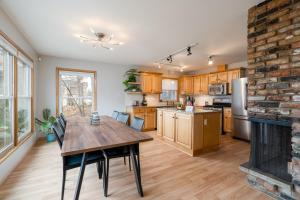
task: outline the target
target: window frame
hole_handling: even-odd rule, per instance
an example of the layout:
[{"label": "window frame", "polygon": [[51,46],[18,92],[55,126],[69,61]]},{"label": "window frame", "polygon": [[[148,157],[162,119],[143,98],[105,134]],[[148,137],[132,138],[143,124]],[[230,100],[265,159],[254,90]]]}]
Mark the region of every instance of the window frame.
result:
[{"label": "window frame", "polygon": [[59,81],[60,72],[66,72],[89,73],[94,75],[93,96],[93,110],[97,110],[97,72],[94,70],[79,69],[71,68],[56,67],[56,115],[59,115],[59,96],[60,92]]},{"label": "window frame", "polygon": [[174,102],[174,103],[179,101],[179,89],[180,91],[179,84],[179,79],[178,78],[166,77],[162,77],[162,81],[164,79],[176,80],[177,82],[176,98],[176,100],[172,101],[161,100],[163,99],[160,98],[161,94],[159,96],[159,101],[162,102]]},{"label": "window frame", "polygon": [[[13,131],[12,132],[12,136],[13,140],[12,145],[9,145],[8,148],[4,148],[0,153],[0,164],[3,162],[16,150],[28,139],[32,136],[35,130],[34,123],[34,79],[34,60],[21,48],[11,39],[2,31],[0,29],[0,36],[2,41],[4,41],[4,45],[3,48],[12,54],[13,58],[13,62],[12,71],[13,71],[12,78],[12,105],[12,127]],[[17,64],[18,60],[20,60],[25,63],[29,65],[30,71],[30,113],[30,131],[25,135],[18,140],[18,106],[18,79],[17,68],[18,68]],[[9,47],[7,48],[4,47]]]}]

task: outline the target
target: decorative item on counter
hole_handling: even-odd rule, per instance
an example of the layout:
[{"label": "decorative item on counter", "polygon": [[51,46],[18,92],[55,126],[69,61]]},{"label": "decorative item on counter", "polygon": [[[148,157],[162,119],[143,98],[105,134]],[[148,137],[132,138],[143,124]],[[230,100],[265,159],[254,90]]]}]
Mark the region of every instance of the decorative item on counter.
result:
[{"label": "decorative item on counter", "polygon": [[179,110],[184,110],[184,106],[181,102],[177,102],[176,104],[176,108]]},{"label": "decorative item on counter", "polygon": [[141,91],[140,87],[140,83],[137,82],[137,77],[139,74],[137,70],[138,69],[130,69],[127,71],[126,72],[124,76],[128,78],[127,79],[123,81],[124,87],[125,85],[125,90],[123,91],[128,92],[139,92]]},{"label": "decorative item on counter", "polygon": [[144,94],[143,95],[143,99],[141,105],[143,106],[147,106],[147,102],[145,97],[147,96]]},{"label": "decorative item on counter", "polygon": [[185,111],[188,112],[194,112],[194,106],[186,106]]},{"label": "decorative item on counter", "polygon": [[92,112],[91,116],[90,117],[90,121],[91,125],[99,125],[100,123],[100,117],[98,113],[99,112]]},{"label": "decorative item on counter", "polygon": [[186,96],[186,105],[189,106],[193,106],[195,101],[195,99],[194,98],[190,96]]}]

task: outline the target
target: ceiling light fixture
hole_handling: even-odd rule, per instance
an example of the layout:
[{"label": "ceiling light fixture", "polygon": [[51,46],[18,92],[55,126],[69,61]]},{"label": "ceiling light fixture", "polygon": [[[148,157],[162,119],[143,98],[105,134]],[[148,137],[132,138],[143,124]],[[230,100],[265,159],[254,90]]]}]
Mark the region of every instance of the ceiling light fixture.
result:
[{"label": "ceiling light fixture", "polygon": [[209,56],[208,61],[208,65],[213,65],[213,56]]},{"label": "ceiling light fixture", "polygon": [[113,50],[113,47],[110,46],[117,46],[122,45],[125,43],[116,40],[113,38],[115,38],[113,34],[107,34],[99,32],[95,32],[93,28],[90,28],[90,32],[96,36],[95,38],[90,38],[85,36],[79,35],[80,41],[80,42],[84,43],[88,43],[92,45],[91,46],[95,48],[100,47],[104,48],[108,50]]},{"label": "ceiling light fixture", "polygon": [[182,66],[180,69],[180,72],[183,72],[184,70]]},{"label": "ceiling light fixture", "polygon": [[161,69],[161,64],[158,64],[158,68]]},{"label": "ceiling light fixture", "polygon": [[172,63],[173,62],[172,55],[170,55],[165,59],[170,63]]}]

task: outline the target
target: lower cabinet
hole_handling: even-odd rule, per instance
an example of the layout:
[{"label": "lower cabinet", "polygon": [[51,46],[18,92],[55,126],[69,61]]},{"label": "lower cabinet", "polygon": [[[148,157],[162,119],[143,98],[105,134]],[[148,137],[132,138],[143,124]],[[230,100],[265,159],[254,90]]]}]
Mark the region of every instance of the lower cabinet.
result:
[{"label": "lower cabinet", "polygon": [[129,107],[128,106],[127,111],[130,115],[130,121],[132,121],[134,117],[136,117],[144,119],[143,131],[148,131],[157,129],[156,128],[156,108],[152,107]]},{"label": "lower cabinet", "polygon": [[168,140],[173,141],[175,140],[175,114],[174,112],[170,112],[166,111],[164,112],[163,113],[163,137]]},{"label": "lower cabinet", "polygon": [[192,148],[192,115],[177,113],[175,117],[175,127],[176,143],[190,149]]},{"label": "lower cabinet", "polygon": [[157,123],[158,135],[162,135],[162,139],[167,143],[172,145],[186,153],[193,156],[199,155],[201,152],[206,151],[212,150],[218,148],[220,143],[221,127],[221,112],[206,112],[194,114],[190,113],[186,113],[181,111],[167,110],[162,109],[157,111]]},{"label": "lower cabinet", "polygon": [[223,129],[224,132],[232,132],[232,117],[231,108],[224,108],[223,115],[224,116],[223,119],[224,128]]},{"label": "lower cabinet", "polygon": [[163,114],[162,110],[158,110],[157,113],[157,134],[160,136],[162,136],[163,130]]}]

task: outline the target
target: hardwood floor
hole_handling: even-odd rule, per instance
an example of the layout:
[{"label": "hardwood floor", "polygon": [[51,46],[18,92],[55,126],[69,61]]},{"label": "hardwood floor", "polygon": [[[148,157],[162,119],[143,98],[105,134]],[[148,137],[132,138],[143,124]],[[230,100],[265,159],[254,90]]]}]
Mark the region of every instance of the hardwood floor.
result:
[{"label": "hardwood floor", "polygon": [[[191,157],[168,145],[156,138],[152,141],[141,144],[142,180],[145,198],[140,198],[137,191],[134,179],[134,174],[128,170],[128,166],[123,166],[123,159],[113,159],[110,165],[109,190],[109,198],[103,196],[102,180],[98,179],[95,165],[89,165],[86,169],[84,177],[80,199],[111,199],[115,200],[134,199],[185,200],[216,199],[253,199],[257,200],[270,199],[266,195],[251,188],[247,183],[244,173],[240,172],[238,168],[240,164],[248,160],[249,148],[249,144],[223,136],[220,150],[202,155],[198,157]],[[39,141],[21,163],[13,172],[6,181],[0,188],[0,199],[19,200],[55,200],[60,199],[62,171],[62,160],[60,156],[60,151],[57,143],[47,143]],[[65,197],[66,200],[73,198],[74,190],[77,181],[78,169],[68,171],[67,177]],[[154,131],[149,133],[154,136]]]}]

